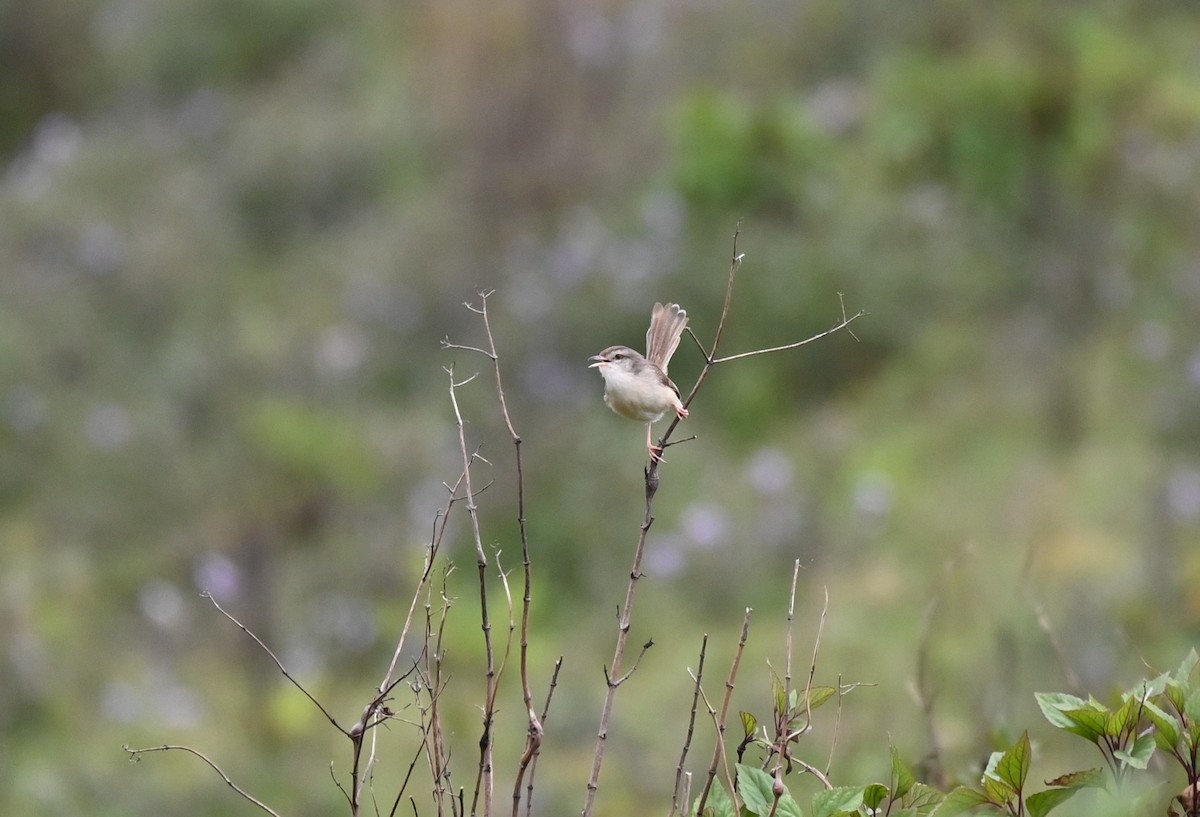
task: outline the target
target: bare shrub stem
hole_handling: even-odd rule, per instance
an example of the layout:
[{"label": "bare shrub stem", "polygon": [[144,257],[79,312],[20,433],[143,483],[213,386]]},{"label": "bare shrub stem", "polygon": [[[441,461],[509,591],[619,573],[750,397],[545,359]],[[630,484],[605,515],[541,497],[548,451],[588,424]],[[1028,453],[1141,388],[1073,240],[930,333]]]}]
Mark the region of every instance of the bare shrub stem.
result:
[{"label": "bare shrub stem", "polygon": [[[592,817],[617,689],[622,681],[621,668],[632,619],[633,609],[648,532],[654,521],[653,500],[659,486],[659,460],[652,460],[645,472],[645,511],[636,544],[624,602],[621,608],[611,669],[607,674],[607,689],[602,707],[591,773],[581,817]],[[848,317],[840,294],[841,320],[831,328],[802,341],[721,357],[717,356],[728,322],[732,304],[735,278],[745,256],[737,250],[740,230],[735,230],[724,299],[721,313],[710,349],[706,349],[689,327],[687,331],[704,355],[705,362],[691,390],[683,401],[684,408],[690,405],[715,365],[758,355],[795,349],[846,328],[856,319],[866,314],[862,310]],[[658,444],[663,451],[670,445],[669,438],[680,422],[679,416],[673,418]],[[706,798],[711,785],[711,774],[702,797]]]}]

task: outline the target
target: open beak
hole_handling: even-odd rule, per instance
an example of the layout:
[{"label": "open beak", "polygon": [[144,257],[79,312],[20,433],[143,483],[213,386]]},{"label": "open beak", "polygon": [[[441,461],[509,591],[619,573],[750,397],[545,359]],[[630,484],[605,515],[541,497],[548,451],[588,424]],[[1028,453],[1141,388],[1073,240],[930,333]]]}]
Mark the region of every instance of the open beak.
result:
[{"label": "open beak", "polygon": [[604,364],[612,362],[610,360],[602,355],[596,355],[588,358],[589,361],[594,361],[589,364],[589,368],[599,367]]}]

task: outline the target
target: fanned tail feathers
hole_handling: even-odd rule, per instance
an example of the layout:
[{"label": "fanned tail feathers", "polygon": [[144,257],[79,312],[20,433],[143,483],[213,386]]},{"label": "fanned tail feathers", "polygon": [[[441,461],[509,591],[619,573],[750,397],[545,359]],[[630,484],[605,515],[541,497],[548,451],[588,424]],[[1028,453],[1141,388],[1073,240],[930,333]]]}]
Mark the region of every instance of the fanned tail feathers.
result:
[{"label": "fanned tail feathers", "polygon": [[656,364],[666,373],[669,362],[680,342],[682,334],[687,324],[687,312],[677,304],[671,303],[666,304],[656,303],[653,308],[650,326],[647,332],[647,359]]}]

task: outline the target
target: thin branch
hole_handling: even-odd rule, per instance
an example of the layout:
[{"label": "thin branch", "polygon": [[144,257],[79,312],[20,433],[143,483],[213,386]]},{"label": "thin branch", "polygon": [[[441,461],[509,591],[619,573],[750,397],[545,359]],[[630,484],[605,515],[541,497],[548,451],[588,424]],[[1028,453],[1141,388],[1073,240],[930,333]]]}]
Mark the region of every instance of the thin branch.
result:
[{"label": "thin branch", "polygon": [[644,643],[632,667],[618,679],[613,682],[610,677],[610,683],[614,686],[619,686],[629,679],[637,670],[647,651],[655,645],[652,639]]},{"label": "thin branch", "polygon": [[[849,321],[847,317],[844,300],[844,294],[840,290],[837,294],[839,299],[839,303],[841,307],[843,325],[848,325]],[[851,329],[847,328],[847,331],[856,342],[861,342]]]},{"label": "thin branch", "polygon": [[[497,348],[488,310],[488,298],[494,293],[489,290],[480,292],[480,307],[469,303],[463,305],[482,317],[487,341],[487,348],[451,343],[447,338],[442,341],[443,348],[474,352],[487,357],[493,364],[496,391],[503,420],[514,445],[517,477],[517,489],[518,523],[521,541],[524,576],[520,641],[520,672],[523,698],[529,722],[526,748],[514,790],[516,794],[513,806],[514,817],[518,811],[521,780],[526,764],[540,746],[543,730],[534,708],[528,669],[528,639],[530,615],[532,604],[532,572],[525,506],[525,487],[521,437],[515,429],[506,399]],[[492,700],[488,705],[488,712],[494,710],[494,697],[498,683],[493,682],[489,686]],[[490,721],[490,715],[485,712],[485,721]]]},{"label": "thin branch", "polygon": [[[537,763],[540,756],[541,741],[535,742],[528,742],[520,764],[521,774],[528,765],[528,783],[526,791],[526,815],[532,815],[534,786]],[[558,680],[563,661],[561,654],[555,663],[545,701],[543,705],[539,719],[539,725],[543,727],[548,718],[549,709]]]},{"label": "thin branch", "polygon": [[[726,291],[721,313],[711,348],[707,352],[693,333],[692,336],[700,347],[705,359],[705,363],[692,388],[683,402],[685,408],[690,405],[709,374],[727,324],[732,302],[733,290],[736,275],[740,268],[744,255],[738,251],[737,243],[740,233],[740,223],[732,238],[732,255],[728,271]],[[669,426],[660,443],[664,444],[681,420],[676,416]]]},{"label": "thin branch", "polygon": [[717,331],[714,337],[712,348],[706,357],[710,360],[715,357],[726,326],[731,308],[735,277],[744,258],[744,253],[738,252],[738,239],[740,235],[740,220],[732,237],[732,253],[727,280],[726,290]]},{"label": "thin branch", "polygon": [[[846,315],[843,293],[838,293],[842,320],[829,329],[797,342],[720,357],[717,354],[727,326],[731,307],[735,280],[745,255],[738,250],[738,239],[740,235],[740,221],[732,239],[732,254],[728,271],[726,291],[721,313],[711,348],[707,350],[690,328],[685,329],[704,355],[705,363],[692,388],[682,403],[685,408],[689,407],[714,366],[740,359],[798,348],[845,329],[857,340],[852,331],[847,328],[853,321],[868,314],[864,309],[850,316]],[[680,417],[673,417],[658,445],[666,448],[668,440],[680,422]]]},{"label": "thin branch", "polygon": [[[800,569],[800,560],[796,558],[794,562],[786,620],[785,645],[785,701],[790,701],[792,674],[793,632],[796,589],[798,582],[798,576]],[[810,672],[808,685],[806,687],[806,698],[809,697],[813,673]],[[811,724],[811,706],[808,710],[808,720]],[[811,669],[815,670],[815,650]]]},{"label": "thin branch", "polygon": [[591,773],[587,785],[587,795],[581,817],[590,817],[593,810],[616,693],[621,682],[614,682],[612,678],[620,678],[627,640],[630,631],[637,586],[642,575],[641,568],[648,532],[654,520],[652,512],[652,500],[657,487],[657,477],[658,461],[654,461],[646,472],[646,507],[631,566],[625,600],[620,610],[616,643],[610,671],[606,669],[606,693],[602,709]]},{"label": "thin branch", "polygon": [[261,649],[268,654],[282,674],[306,697],[313,703],[336,729],[344,734],[348,734],[346,729],[341,726],[331,713],[291,675],[271,649],[252,631],[222,607],[208,591],[202,591],[201,596],[208,599],[218,611],[254,640]]},{"label": "thin branch", "polygon": [[718,358],[713,358],[710,365],[716,365],[754,356],[785,351],[798,348],[821,339],[847,327],[854,321],[868,314],[865,310],[861,310],[850,317],[844,317],[839,323],[828,329],[803,340],[778,346],[754,350]]},{"label": "thin branch", "polygon": [[790,761],[801,767],[806,771],[810,773],[820,781],[826,789],[835,788],[827,776],[827,772],[824,773],[815,767],[799,758],[791,757]]},{"label": "thin branch", "polygon": [[[508,628],[504,648],[494,675],[494,680],[491,687],[493,697],[485,702],[484,713],[494,713],[496,709],[496,699],[501,681],[511,653],[515,623],[513,616],[513,601],[507,575],[501,568],[500,559],[501,552],[497,550],[495,556],[498,574],[506,600],[506,607],[508,614]],[[478,777],[475,785],[477,793],[480,782]],[[473,802],[472,807],[474,812],[475,803]],[[483,773],[482,766],[479,773]],[[490,811],[485,813],[490,815]]]},{"label": "thin branch", "polygon": [[276,817],[281,817],[277,812],[247,792],[239,786],[223,771],[221,767],[204,754],[190,747],[183,745],[165,745],[143,748],[131,748],[127,745],[122,748],[130,754],[130,760],[138,760],[140,755],[153,752],[180,751],[190,754],[200,759],[221,777],[227,785],[243,798],[265,812]]},{"label": "thin branch", "polygon": [[724,748],[727,719],[737,674],[748,637],[752,608],[746,608],[741,633],[725,686],[725,693],[720,714],[716,722],[717,739],[706,781],[697,806],[696,813],[702,813],[715,778],[719,766],[723,765],[729,780],[731,793],[734,801],[734,811],[738,812],[736,788],[729,770]]},{"label": "thin branch", "polygon": [[405,792],[415,770],[416,765],[424,751],[424,744],[418,746],[408,767],[399,789],[396,795],[389,813],[389,817],[395,817],[396,814]]},{"label": "thin branch", "polygon": [[[828,587],[824,586],[824,594],[823,605],[819,620],[817,633],[815,637],[807,682],[805,690],[806,706],[806,728],[810,727],[812,722],[811,697],[811,691],[816,669],[817,657],[822,637],[829,606],[829,598]],[[792,582],[795,582],[795,575]]]},{"label": "thin branch", "polygon": [[488,298],[492,292],[481,292],[481,305],[478,309],[467,303],[468,308],[480,314],[483,320],[488,346],[487,350],[479,350],[493,362],[496,390],[502,417],[514,446],[517,483],[517,517],[522,553],[524,588],[522,603],[520,642],[520,675],[523,699],[529,723],[523,760],[514,788],[516,795],[512,811],[515,817],[519,808],[519,793],[525,764],[539,749],[543,735],[543,728],[534,708],[528,665],[529,626],[532,604],[532,563],[530,554],[525,502],[525,488],[522,441],[521,435],[516,430],[509,410],[503,386],[499,357],[487,307]]},{"label": "thin branch", "polygon": [[[810,729],[812,724],[811,695],[812,684],[815,674],[817,658],[829,607],[829,597],[828,586],[823,586],[823,605],[819,620],[817,633],[815,637],[808,680],[805,693],[807,709],[805,730]],[[814,772],[827,788],[832,788],[827,778],[831,768],[840,733],[842,685],[840,675],[838,681],[838,708],[825,771],[824,775]],[[795,757],[790,759],[800,763]]]},{"label": "thin branch", "polygon": [[442,604],[436,631],[433,624],[432,602],[428,599],[434,588],[428,587],[425,608],[424,658],[425,662],[424,685],[430,696],[429,706],[422,710],[422,730],[427,759],[431,771],[435,804],[439,815],[445,814],[445,803],[449,795],[452,812],[454,808],[454,801],[450,789],[449,750],[445,743],[440,714],[441,691],[446,687],[442,677],[444,636],[449,609],[452,603],[446,591],[449,569],[445,569],[442,574],[441,595]]},{"label": "thin branch", "polygon": [[451,510],[454,504],[462,499],[457,492],[465,477],[464,472],[453,485],[445,485],[450,495],[444,508],[435,515],[434,523],[429,545],[426,550],[421,576],[416,588],[390,663],[383,679],[378,688],[381,692],[391,684],[412,622],[417,604],[431,576],[440,547],[445,535]]},{"label": "thin branch", "polygon": [[[774,780],[773,788],[776,792],[770,814],[774,814],[777,808],[780,795],[784,788],[783,781],[784,767],[791,768],[790,743],[793,738],[791,726],[793,718],[792,695],[793,632],[795,599],[800,563],[797,558],[794,565],[785,626],[785,664],[782,696],[776,698],[773,704],[774,726],[775,732],[770,753],[775,758],[772,773]],[[811,703],[808,699],[812,675],[806,692],[807,729],[811,722]]]},{"label": "thin branch", "polygon": [[457,344],[450,342],[448,338],[443,338],[440,343],[443,349],[450,350],[459,350],[477,353],[491,358],[491,353],[483,348],[466,345]]},{"label": "thin branch", "polygon": [[[693,698],[688,721],[687,731],[677,766],[673,790],[672,806],[669,815],[673,817],[679,810],[680,785],[684,774],[686,759],[694,734],[694,729],[703,674],[708,638],[707,632],[702,639],[697,670],[693,676],[694,682]],[[683,802],[686,810],[687,801],[686,796]]]},{"label": "thin branch", "polygon": [[837,680],[837,704],[835,712],[835,719],[829,755],[826,763],[825,772],[826,776],[830,773],[840,733],[840,728],[843,709],[842,705],[844,695],[841,675],[839,674]]},{"label": "thin branch", "polygon": [[337,778],[333,762],[331,762],[329,766],[329,771],[331,779],[334,784],[342,794],[348,805],[353,806],[353,802],[349,793],[345,788],[341,781]]},{"label": "thin branch", "polygon": [[449,378],[449,392],[458,431],[459,446],[462,459],[467,508],[476,555],[479,585],[481,626],[485,648],[485,707],[482,719],[482,732],[479,742],[479,757],[477,785],[472,797],[472,814],[476,813],[479,797],[483,796],[483,813],[490,816],[493,788],[493,765],[492,760],[494,741],[492,730],[494,722],[494,705],[496,690],[496,669],[488,600],[487,577],[488,560],[484,549],[471,472],[472,457],[468,452],[465,435],[465,425],[457,399],[457,389],[473,380],[476,374],[460,382],[455,381],[453,366],[446,368]]},{"label": "thin branch", "polygon": [[[621,608],[614,654],[601,715],[591,773],[587,786],[587,793],[581,817],[592,817],[596,795],[618,683],[613,682],[612,678],[621,678],[621,668],[632,619],[632,614],[648,530],[653,523],[653,499],[659,486],[660,459],[653,458],[645,473],[645,512],[636,546],[624,603]],[[745,255],[738,251],[740,223],[732,238],[732,255],[729,266],[725,296],[711,348],[705,355],[705,362],[691,390],[682,402],[684,409],[690,405],[715,364],[750,356],[799,347],[836,332],[866,313],[860,312],[848,318],[842,306],[842,321],[830,329],[806,340],[784,346],[760,350],[719,358],[717,354],[729,320],[736,277]],[[660,450],[665,449],[681,418],[675,415],[658,443]],[[706,798],[712,782],[711,774],[702,799]],[[704,349],[692,332],[693,340]]]}]

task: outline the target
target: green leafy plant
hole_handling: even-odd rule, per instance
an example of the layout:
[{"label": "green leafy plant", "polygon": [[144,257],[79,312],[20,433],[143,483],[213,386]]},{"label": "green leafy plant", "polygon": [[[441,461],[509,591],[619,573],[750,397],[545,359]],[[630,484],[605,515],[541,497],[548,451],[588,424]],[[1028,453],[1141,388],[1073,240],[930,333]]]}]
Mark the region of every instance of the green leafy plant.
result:
[{"label": "green leafy plant", "polygon": [[979,788],[959,787],[950,792],[932,815],[946,817],[982,809],[1022,816],[1043,817],[1079,792],[1091,788],[1103,791],[1130,813],[1154,812],[1148,802],[1150,795],[1131,789],[1132,777],[1147,770],[1157,749],[1174,759],[1187,776],[1187,785],[1168,808],[1167,815],[1190,817],[1200,813],[1195,804],[1200,752],[1200,658],[1193,649],[1174,673],[1165,673],[1138,683],[1109,706],[1090,696],[1086,699],[1065,693],[1035,693],[1045,719],[1060,730],[1080,737],[1097,747],[1105,766],[1066,773],[1046,782],[1047,789],[1027,795],[1032,754],[1028,731],[1009,749],[992,754]]},{"label": "green leafy plant", "polygon": [[[809,814],[813,817],[850,817],[879,814],[895,817],[914,817],[931,814],[946,797],[936,789],[919,782],[904,761],[896,747],[891,746],[891,776],[888,784],[874,783],[861,786],[829,786],[812,794]],[[737,763],[737,795],[742,807],[737,811],[733,800],[719,785],[713,788],[701,817],[801,817],[804,813],[788,787],[759,767]]]},{"label": "green leafy plant", "polygon": [[[800,817],[805,814],[783,777],[797,768],[818,778],[825,786],[811,796],[810,817],[855,817],[862,815],[953,817],[964,814],[999,813],[1020,817],[1044,817],[1084,790],[1093,789],[1105,794],[1117,814],[1162,814],[1158,788],[1135,786],[1157,752],[1170,756],[1185,773],[1188,786],[1169,803],[1167,817],[1196,817],[1200,812],[1197,794],[1200,784],[1200,657],[1193,649],[1175,671],[1141,681],[1110,704],[1065,693],[1035,693],[1041,710],[1051,725],[1094,744],[1104,759],[1104,766],[1067,772],[1045,782],[1045,788],[1034,792],[1033,747],[1027,730],[1012,745],[991,755],[977,786],[958,785],[947,792],[918,781],[894,745],[890,747],[891,771],[889,782],[857,786],[834,786],[825,773],[795,757],[789,747],[808,731],[813,711],[839,694],[834,687],[810,686],[806,691],[786,690],[786,684],[773,675],[773,700],[777,737],[771,739],[752,713],[741,711],[743,735],[736,749],[736,797],[716,785],[702,807],[699,799],[691,812],[702,817]],[[743,762],[750,748],[761,747],[766,753],[760,766]],[[765,770],[775,761],[776,775]]]}]

